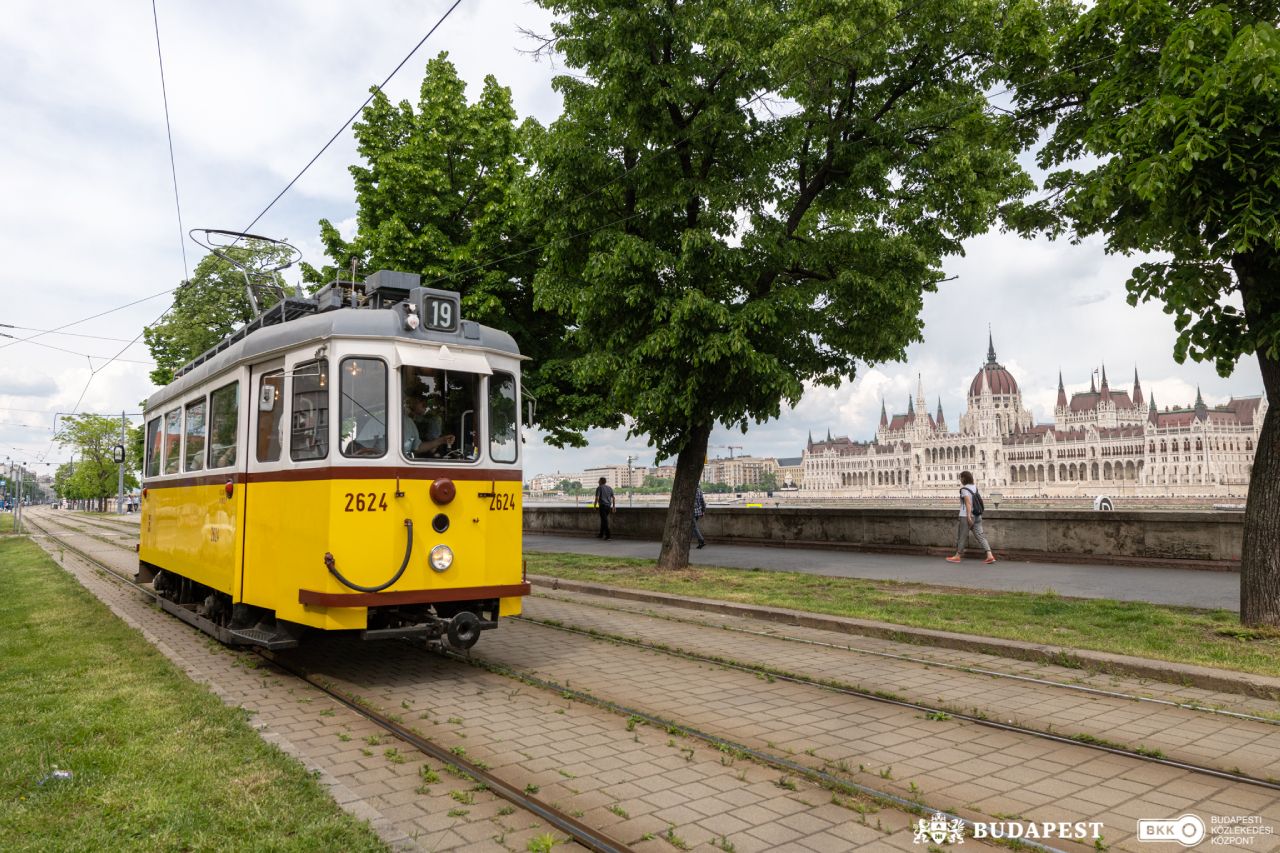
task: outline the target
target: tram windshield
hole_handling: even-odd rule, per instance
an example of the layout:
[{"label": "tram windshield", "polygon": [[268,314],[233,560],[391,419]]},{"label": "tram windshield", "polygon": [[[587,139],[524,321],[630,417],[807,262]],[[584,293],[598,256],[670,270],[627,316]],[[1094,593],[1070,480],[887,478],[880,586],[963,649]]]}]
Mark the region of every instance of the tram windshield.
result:
[{"label": "tram windshield", "polygon": [[477,374],[431,368],[406,366],[400,368],[402,421],[401,434],[402,454],[409,459],[427,459],[447,461],[471,461],[479,457],[479,433],[477,417],[481,404],[481,376]]}]

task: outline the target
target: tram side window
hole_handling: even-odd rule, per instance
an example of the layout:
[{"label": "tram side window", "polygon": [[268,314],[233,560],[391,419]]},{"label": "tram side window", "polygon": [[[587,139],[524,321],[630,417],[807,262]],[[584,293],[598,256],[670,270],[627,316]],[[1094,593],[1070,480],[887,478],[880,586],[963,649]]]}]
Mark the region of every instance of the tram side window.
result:
[{"label": "tram side window", "polygon": [[452,461],[473,461],[480,454],[477,416],[482,403],[480,376],[476,374],[430,368],[405,366],[401,368],[402,402],[401,440],[404,457],[411,459],[440,459]]},{"label": "tram side window", "polygon": [[203,469],[205,445],[206,423],[206,400],[202,398],[187,404],[186,409],[185,421],[186,427],[186,434],[184,471],[198,471]]},{"label": "tram side window", "polygon": [[512,375],[498,372],[493,374],[489,383],[489,409],[490,453],[493,461],[509,463],[516,461],[518,446],[517,428],[519,415],[515,380]]},{"label": "tram side window", "polygon": [[256,457],[258,462],[274,462],[279,460],[283,444],[284,380],[283,371],[278,370],[262,376],[259,387],[256,444]]},{"label": "tram side window", "polygon": [[164,456],[163,473],[168,474],[178,473],[181,453],[181,409],[175,409],[165,414]]},{"label": "tram side window", "polygon": [[342,360],[340,374],[340,412],[341,436],[339,444],[345,457],[380,457],[385,454],[387,442],[387,367],[381,360],[370,358],[347,358]]},{"label": "tram side window", "polygon": [[209,442],[209,468],[215,468],[235,465],[237,453],[236,443],[238,420],[238,381],[213,391],[210,397]]},{"label": "tram side window", "polygon": [[150,477],[158,476],[160,472],[160,462],[162,451],[163,434],[161,430],[161,418],[155,418],[148,423],[147,430],[147,456],[145,470],[145,476]]},{"label": "tram side window", "polygon": [[327,385],[328,359],[320,359],[296,365],[293,372],[293,396],[292,400],[290,454],[293,461],[323,460],[328,454],[328,390]]}]

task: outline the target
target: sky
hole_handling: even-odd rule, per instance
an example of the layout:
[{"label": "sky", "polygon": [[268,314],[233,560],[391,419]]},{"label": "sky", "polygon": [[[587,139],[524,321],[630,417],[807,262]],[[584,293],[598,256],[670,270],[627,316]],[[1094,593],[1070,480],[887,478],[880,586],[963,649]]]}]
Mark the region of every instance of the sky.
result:
[{"label": "sky", "polygon": [[[64,462],[71,454],[52,440],[55,420],[70,412],[135,413],[151,391],[147,349],[138,336],[168,308],[171,291],[204,254],[177,224],[174,175],[184,228],[243,229],[291,181],[450,6],[453,0],[344,2],[321,0],[192,4],[156,0],[175,165],[171,165],[151,3],[7,2],[0,34],[0,188],[0,327],[0,345],[0,457],[29,463]],[[1113,387],[1130,388],[1136,366],[1145,392],[1163,405],[1189,405],[1199,387],[1209,405],[1262,391],[1256,359],[1244,358],[1230,378],[1219,377],[1211,364],[1173,362],[1174,326],[1159,304],[1126,305],[1124,282],[1136,259],[1106,255],[1096,238],[1077,245],[991,233],[965,243],[965,254],[944,263],[950,280],[924,299],[924,341],[909,348],[906,362],[866,366],[838,388],[812,388],[780,417],[742,432],[716,427],[708,454],[798,457],[809,434],[873,438],[883,398],[890,413],[905,411],[920,376],[931,414],[940,400],[949,425],[958,425],[968,384],[985,359],[989,327],[1000,360],[1014,374],[1037,421],[1051,420],[1060,369],[1068,391],[1088,389],[1091,371],[1104,364]],[[561,107],[549,81],[563,66],[534,58],[522,30],[548,31],[550,14],[528,2],[465,0],[385,88],[392,101],[414,100],[428,59],[446,50],[475,97],[487,73],[512,90],[516,111],[549,124]],[[348,167],[358,161],[348,128],[252,230],[290,240],[314,266],[325,262],[316,224],[324,217],[350,231],[356,211]],[[575,472],[605,464],[653,465],[657,461],[643,436],[627,438],[624,430],[593,430],[586,449],[552,449],[535,431],[526,444],[525,473]],[[61,332],[18,341],[72,323]]]}]

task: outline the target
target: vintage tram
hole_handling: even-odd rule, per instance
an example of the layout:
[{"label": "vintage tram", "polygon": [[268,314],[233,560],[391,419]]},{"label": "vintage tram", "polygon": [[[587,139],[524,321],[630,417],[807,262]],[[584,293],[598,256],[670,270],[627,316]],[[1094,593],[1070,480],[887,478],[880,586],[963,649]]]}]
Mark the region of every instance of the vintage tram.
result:
[{"label": "vintage tram", "polygon": [[138,580],[153,587],[163,607],[227,643],[283,648],[295,645],[308,630],[360,632],[365,639],[416,636],[466,649],[503,616],[517,615],[528,589],[521,562],[521,354],[509,334],[461,318],[458,293],[422,287],[416,275],[381,270],[362,282],[333,282],[311,297],[288,296],[193,362],[147,401]]}]

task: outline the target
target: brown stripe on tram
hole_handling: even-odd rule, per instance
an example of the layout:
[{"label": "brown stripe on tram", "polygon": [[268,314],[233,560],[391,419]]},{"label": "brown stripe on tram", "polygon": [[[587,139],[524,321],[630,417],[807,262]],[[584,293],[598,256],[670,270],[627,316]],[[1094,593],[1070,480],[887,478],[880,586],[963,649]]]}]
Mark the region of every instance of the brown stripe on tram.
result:
[{"label": "brown stripe on tram", "polygon": [[365,593],[327,593],[300,588],[298,596],[299,604],[332,607],[367,607],[476,600],[529,595],[531,591],[530,583],[508,585],[430,590],[412,590],[393,592]]},{"label": "brown stripe on tram", "polygon": [[326,467],[261,472],[229,472],[225,474],[182,478],[169,480],[144,481],[143,488],[153,489],[215,485],[222,485],[229,481],[237,484],[244,483],[287,482],[321,480],[381,479],[430,480],[445,478],[461,482],[486,481],[522,482],[521,471],[517,469],[464,469],[441,466],[426,467],[352,466],[330,466]]}]

